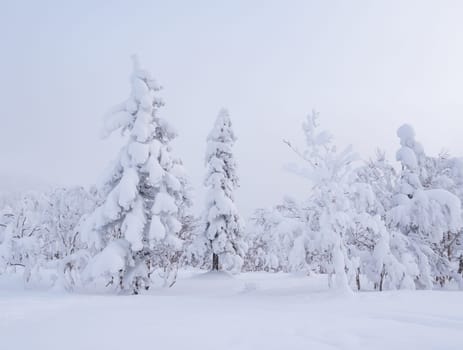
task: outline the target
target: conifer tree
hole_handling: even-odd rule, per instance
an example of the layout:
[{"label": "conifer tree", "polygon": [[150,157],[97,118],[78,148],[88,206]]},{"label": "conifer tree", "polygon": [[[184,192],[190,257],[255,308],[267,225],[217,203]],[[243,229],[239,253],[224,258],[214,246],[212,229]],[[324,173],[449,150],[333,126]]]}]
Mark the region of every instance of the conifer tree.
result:
[{"label": "conifer tree", "polygon": [[206,251],[212,256],[212,271],[221,269],[235,272],[241,270],[245,249],[245,245],[242,238],[243,223],[235,204],[234,191],[239,186],[239,179],[236,172],[236,164],[232,149],[236,139],[227,109],[222,109],[218,115],[214,126],[207,139],[206,163],[207,171],[205,184],[208,189],[206,202],[205,233]]},{"label": "conifer tree", "polygon": [[188,185],[181,161],[172,155],[170,142],[177,134],[158,114],[159,108],[163,106],[163,102],[158,96],[160,87],[147,71],[140,68],[137,58],[134,55],[131,82],[131,95],[125,102],[115,108],[106,120],[105,136],[119,129],[126,138],[126,144],[121,150],[102,187],[102,203],[85,221],[88,244],[96,255],[90,262],[85,272],[86,278],[100,284],[120,290],[130,290],[136,294],[143,288],[149,289],[153,272],[160,270],[166,286],[175,283],[176,269],[183,243],[179,236],[190,201],[188,191]]}]

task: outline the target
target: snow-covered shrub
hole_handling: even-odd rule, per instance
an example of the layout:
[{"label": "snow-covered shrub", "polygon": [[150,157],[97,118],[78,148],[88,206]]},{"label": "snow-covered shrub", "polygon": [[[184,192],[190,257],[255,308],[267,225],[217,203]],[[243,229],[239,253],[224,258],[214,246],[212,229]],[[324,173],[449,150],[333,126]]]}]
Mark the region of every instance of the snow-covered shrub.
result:
[{"label": "snow-covered shrub", "polygon": [[81,242],[78,224],[82,216],[91,211],[95,204],[95,197],[81,186],[71,188],[58,188],[44,193],[32,192],[24,195],[19,201],[12,203],[13,207],[5,207],[2,212],[0,222],[0,264],[2,272],[21,272],[26,283],[42,283],[46,284],[59,283],[63,288],[71,287],[72,282],[70,274],[74,273],[74,259],[76,254],[80,254],[85,245]]},{"label": "snow-covered shrub", "polygon": [[305,240],[304,236],[305,224],[301,215],[306,215],[297,202],[287,197],[282,203],[269,210],[263,209],[258,209],[251,218],[246,239],[248,250],[246,254],[244,268],[248,271],[265,271],[276,272],[280,271],[289,272],[298,272],[302,271],[309,272],[315,268],[312,265],[312,256],[306,256],[310,253],[304,246]]},{"label": "snow-covered shrub", "polygon": [[447,282],[453,279],[461,280],[461,276],[456,273],[453,262],[455,258],[453,253],[460,237],[463,224],[460,198],[443,188],[436,188],[440,185],[450,183],[442,178],[437,179],[432,175],[436,173],[435,166],[437,161],[425,155],[423,148],[415,139],[415,134],[412,127],[406,124],[397,129],[401,147],[397,153],[397,160],[401,162],[402,168],[399,181],[394,198],[394,205],[388,213],[388,219],[391,226],[396,228],[408,237],[410,250],[415,259],[418,272],[415,281],[418,288],[431,288],[436,284],[443,286]]}]

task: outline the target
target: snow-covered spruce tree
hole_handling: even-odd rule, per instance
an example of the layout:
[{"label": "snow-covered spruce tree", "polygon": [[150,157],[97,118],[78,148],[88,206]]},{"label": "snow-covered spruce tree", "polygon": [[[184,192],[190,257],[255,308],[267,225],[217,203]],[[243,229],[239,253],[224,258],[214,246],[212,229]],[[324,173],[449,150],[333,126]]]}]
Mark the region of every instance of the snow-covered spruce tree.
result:
[{"label": "snow-covered spruce tree", "polygon": [[207,172],[205,184],[208,190],[206,201],[204,235],[199,238],[204,244],[203,257],[208,256],[212,258],[211,265],[213,271],[221,269],[237,273],[241,269],[246,248],[242,237],[244,224],[234,203],[234,191],[238,186],[238,177],[236,171],[236,164],[232,149],[236,139],[228,112],[223,108],[218,115],[214,126],[207,139],[206,162]]},{"label": "snow-covered spruce tree", "polygon": [[429,170],[432,162],[425,154],[422,147],[415,139],[415,134],[412,127],[406,124],[399,128],[397,134],[400,139],[401,147],[397,153],[397,160],[401,162],[402,168],[400,179],[394,198],[394,207],[388,212],[388,219],[391,225],[401,231],[409,239],[409,248],[415,259],[418,272],[415,281],[418,288],[432,288],[434,284],[443,285],[451,279],[461,281],[461,277],[452,266],[451,258],[447,253],[453,250],[449,245],[455,244],[462,229],[461,203],[458,197],[444,189],[431,187],[432,181]]},{"label": "snow-covered spruce tree", "polygon": [[182,230],[190,203],[187,180],[180,160],[172,155],[170,143],[176,134],[166,121],[158,117],[158,109],[164,104],[157,95],[160,87],[147,71],[140,68],[137,58],[134,55],[131,82],[131,94],[127,101],[116,107],[108,117],[105,126],[105,136],[117,130],[126,136],[126,142],[102,186],[102,202],[92,214],[87,217],[83,225],[89,247],[95,256],[90,261],[84,272],[84,279],[98,285],[121,291],[131,291],[136,294],[143,288],[148,289],[153,279],[152,273],[161,273],[165,286],[171,286],[175,280],[183,243],[179,236]]}]

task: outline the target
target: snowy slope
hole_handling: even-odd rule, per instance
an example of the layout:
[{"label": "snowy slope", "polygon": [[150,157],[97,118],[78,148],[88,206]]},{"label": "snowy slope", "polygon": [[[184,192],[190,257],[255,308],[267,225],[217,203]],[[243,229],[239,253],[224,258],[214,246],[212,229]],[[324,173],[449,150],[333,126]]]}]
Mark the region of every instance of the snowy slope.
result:
[{"label": "snowy slope", "polygon": [[220,274],[203,274],[183,273],[173,288],[154,291],[148,295],[132,296],[119,296],[66,294],[41,291],[23,290],[20,281],[0,279],[0,350],[105,349],[215,349],[306,349],[463,349],[463,292],[449,291],[411,291],[359,293],[345,297],[326,290],[324,276],[307,277],[282,274],[250,273],[236,277]]}]

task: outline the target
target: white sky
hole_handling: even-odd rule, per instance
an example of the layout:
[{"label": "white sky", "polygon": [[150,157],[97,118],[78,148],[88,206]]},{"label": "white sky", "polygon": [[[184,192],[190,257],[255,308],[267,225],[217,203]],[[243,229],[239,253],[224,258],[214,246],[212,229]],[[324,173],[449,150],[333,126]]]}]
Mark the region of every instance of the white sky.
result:
[{"label": "white sky", "polygon": [[130,55],[138,52],[142,63],[164,87],[163,96],[166,102],[162,115],[174,125],[180,134],[175,146],[176,153],[183,158],[202,205],[201,187],[206,136],[220,107],[229,108],[239,140],[235,146],[242,186],[238,194],[238,203],[246,215],[256,207],[275,204],[285,193],[302,196],[309,188],[305,181],[285,172],[282,166],[296,159],[281,141],[284,137],[302,143],[300,124],[313,107],[320,111],[322,124],[333,133],[340,145],[351,144],[366,159],[379,147],[386,150],[392,160],[399,143],[394,131],[404,122],[412,123],[427,153],[434,154],[445,148],[455,155],[463,155],[463,1],[333,1],[89,1],[40,1],[4,0],[0,7],[0,161],[1,189],[25,188],[42,183],[65,185],[94,183],[118,150],[118,140],[101,141],[98,137],[103,115],[114,105],[124,100],[129,93]]}]

